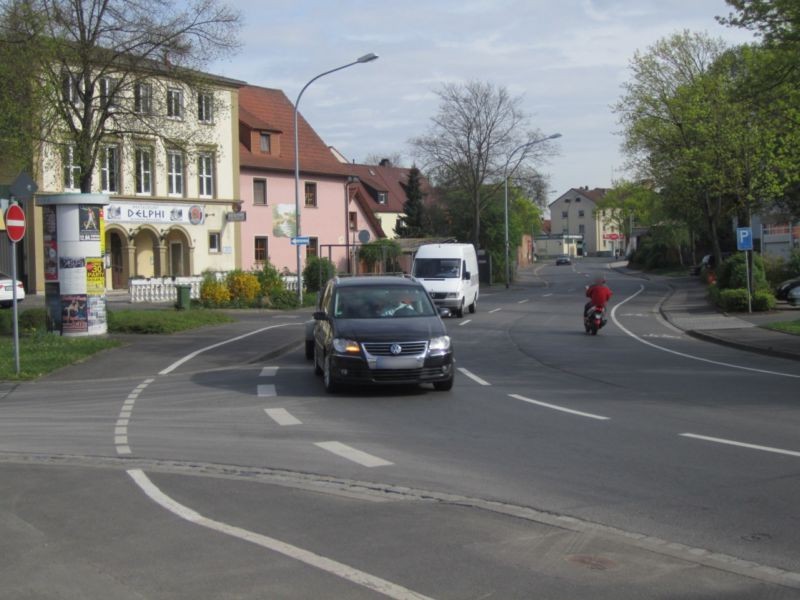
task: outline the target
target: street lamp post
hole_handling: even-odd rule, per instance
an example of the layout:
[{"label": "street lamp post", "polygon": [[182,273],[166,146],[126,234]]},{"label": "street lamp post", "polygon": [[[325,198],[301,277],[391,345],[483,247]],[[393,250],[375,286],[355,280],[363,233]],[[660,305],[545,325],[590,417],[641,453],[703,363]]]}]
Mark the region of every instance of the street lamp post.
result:
[{"label": "street lamp post", "polygon": [[548,140],[555,139],[561,137],[561,133],[556,133],[546,137],[528,142],[519,146],[512,150],[507,159],[504,169],[504,198],[505,242],[505,287],[509,288],[510,273],[509,256],[509,227],[508,218],[509,214],[508,201],[508,167],[512,159],[517,152]]},{"label": "street lamp post", "polygon": [[[308,81],[300,91],[294,104],[294,129],[295,173],[295,238],[300,237],[301,231],[300,197],[299,158],[298,127],[298,107],[302,96],[306,89],[315,81],[322,77],[355,65],[362,63],[370,62],[378,58],[376,54],[370,53],[360,57],[352,62],[324,72],[319,74]],[[302,290],[303,284],[301,270],[301,246],[296,243],[297,290],[298,305],[302,305]]]},{"label": "street lamp post", "polygon": [[349,233],[350,229],[349,222],[349,204],[350,198],[349,194],[350,184],[357,183],[360,181],[358,177],[352,175],[347,177],[347,180],[345,184],[344,213],[345,242],[346,258],[345,263],[348,276],[350,272],[350,254]]}]

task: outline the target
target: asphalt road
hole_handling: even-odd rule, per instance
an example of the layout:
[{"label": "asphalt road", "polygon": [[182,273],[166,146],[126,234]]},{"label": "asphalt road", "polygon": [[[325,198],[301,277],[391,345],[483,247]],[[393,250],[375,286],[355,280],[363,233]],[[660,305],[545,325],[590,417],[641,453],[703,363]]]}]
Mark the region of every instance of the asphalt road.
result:
[{"label": "asphalt road", "polygon": [[[585,260],[573,266],[542,265],[533,276],[510,287],[484,288],[477,313],[447,321],[460,369],[452,392],[418,389],[352,390],[329,397],[302,353],[302,321],[309,315],[248,312],[235,324],[163,338],[131,338],[130,345],[11,391],[0,402],[0,598],[800,598],[798,393],[800,363],[752,354],[691,339],[661,320],[656,307],[669,290],[664,283],[640,280],[609,271],[602,261]],[[580,318],[585,283],[603,272],[615,293],[611,323],[595,337],[584,335]]]}]

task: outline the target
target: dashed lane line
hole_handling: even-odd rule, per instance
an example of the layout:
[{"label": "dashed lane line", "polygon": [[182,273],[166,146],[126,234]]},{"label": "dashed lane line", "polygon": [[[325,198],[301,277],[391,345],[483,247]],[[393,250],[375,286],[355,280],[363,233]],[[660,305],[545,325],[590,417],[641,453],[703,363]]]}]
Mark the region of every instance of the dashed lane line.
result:
[{"label": "dashed lane line", "polygon": [[471,322],[473,320],[469,319],[468,319],[461,321],[459,324],[459,326],[463,326]]},{"label": "dashed lane line", "polygon": [[277,396],[277,392],[275,384],[258,384],[257,387],[257,397],[273,397]]},{"label": "dashed lane line", "polygon": [[266,414],[280,426],[290,426],[303,424],[301,421],[289,413],[286,409],[280,408],[269,408],[265,410]]},{"label": "dashed lane line", "polygon": [[502,308],[496,308],[487,312],[490,314],[492,314],[502,310]]},{"label": "dashed lane line", "polygon": [[338,442],[333,441],[323,442],[315,443],[315,445],[329,452],[346,459],[366,467],[375,467],[392,465],[393,463]]},{"label": "dashed lane line", "polygon": [[800,452],[753,444],[724,439],[689,433],[681,433],[680,436],[699,440],[751,449],[779,454],[796,457],[800,457]]},{"label": "dashed lane line", "polygon": [[523,304],[529,302],[529,299],[523,299],[519,301],[518,300],[517,304]]},{"label": "dashed lane line", "polygon": [[516,394],[509,394],[509,396],[521,401],[562,412],[593,419],[600,420],[610,420],[609,417],[599,415],[570,409],[556,405],[543,402],[532,399]]},{"label": "dashed lane line", "polygon": [[270,366],[266,367],[263,367],[260,373],[260,377],[273,377],[277,374],[279,367],[275,366]]},{"label": "dashed lane line", "polygon": [[480,385],[485,386],[490,386],[491,384],[485,380],[474,374],[465,368],[459,367],[458,370],[463,374],[474,381]]},{"label": "dashed lane line", "polygon": [[350,566],[276,539],[210,519],[181,504],[161,491],[140,468],[126,471],[132,480],[138,485],[151,500],[180,518],[192,523],[256,545],[296,560],[396,600],[433,600],[428,597]]},{"label": "dashed lane line", "polygon": [[117,419],[114,431],[114,444],[118,455],[131,455],[132,453],[128,439],[128,428],[132,412],[136,402],[141,392],[145,390],[155,379],[150,378],[146,379],[130,392],[123,404]]}]

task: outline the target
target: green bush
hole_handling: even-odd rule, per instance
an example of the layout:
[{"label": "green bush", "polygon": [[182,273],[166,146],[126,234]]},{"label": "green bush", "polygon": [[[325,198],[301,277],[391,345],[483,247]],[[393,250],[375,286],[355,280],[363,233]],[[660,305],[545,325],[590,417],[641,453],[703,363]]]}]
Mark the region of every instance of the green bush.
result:
[{"label": "green bush", "polygon": [[753,294],[752,303],[752,309],[755,311],[762,312],[774,309],[776,305],[776,299],[772,292],[767,290],[758,290]]},{"label": "green bush", "polygon": [[[43,332],[47,331],[48,316],[46,308],[31,308],[23,310],[18,309],[18,329],[19,333],[29,335],[38,332]],[[0,335],[9,336],[13,336],[13,310],[9,309],[0,311]]]},{"label": "green bush", "polygon": [[298,307],[297,296],[296,292],[282,288],[278,289],[274,289],[266,296],[265,305],[270,308],[279,309],[293,309]]},{"label": "green bush", "polygon": [[261,287],[262,294],[267,297],[273,294],[277,291],[285,290],[285,286],[280,273],[271,263],[266,262],[261,270],[257,274]]},{"label": "green bush", "polygon": [[736,288],[730,288],[726,289],[721,289],[719,294],[720,308],[727,312],[742,312],[748,310],[748,298],[746,289]]},{"label": "green bush", "polygon": [[[717,271],[717,284],[722,290],[729,289],[747,288],[747,280],[746,253],[737,253],[725,260]],[[762,257],[757,254],[753,254],[753,270],[752,277],[754,290],[765,290],[771,288],[766,277],[764,263]]]},{"label": "green bush", "polygon": [[336,271],[334,265],[329,259],[313,256],[308,259],[302,275],[306,290],[309,292],[318,292],[326,282],[335,275]]}]

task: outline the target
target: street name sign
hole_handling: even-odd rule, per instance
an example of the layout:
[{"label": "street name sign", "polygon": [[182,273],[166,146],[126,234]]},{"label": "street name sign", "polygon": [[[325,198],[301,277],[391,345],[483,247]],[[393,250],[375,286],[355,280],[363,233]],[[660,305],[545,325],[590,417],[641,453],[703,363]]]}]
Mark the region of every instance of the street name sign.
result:
[{"label": "street name sign", "polygon": [[298,236],[300,237],[295,237],[291,238],[291,245],[299,246],[300,245],[309,245],[311,239],[307,236]]}]

